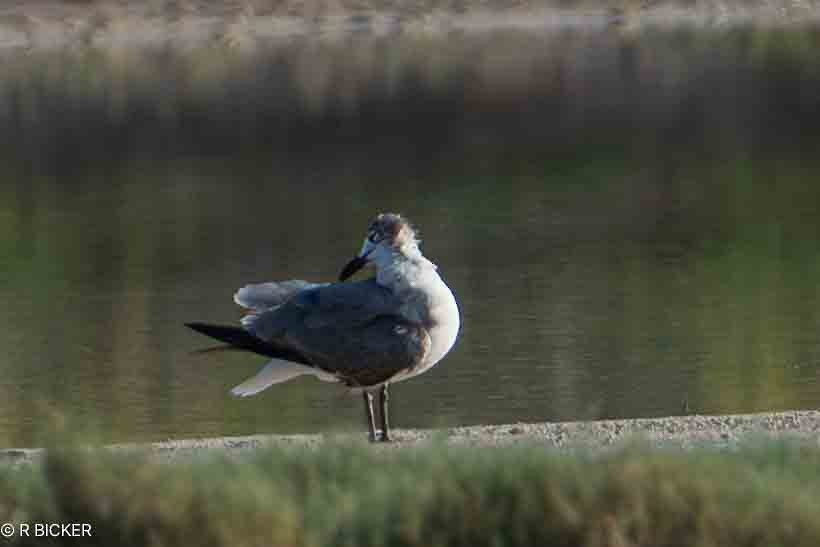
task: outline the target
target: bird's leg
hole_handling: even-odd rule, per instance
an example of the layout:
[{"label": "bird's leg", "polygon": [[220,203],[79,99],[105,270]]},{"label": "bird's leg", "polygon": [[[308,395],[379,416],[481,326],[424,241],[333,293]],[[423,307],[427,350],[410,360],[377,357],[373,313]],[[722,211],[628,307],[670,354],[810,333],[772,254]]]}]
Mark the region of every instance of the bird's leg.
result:
[{"label": "bird's leg", "polygon": [[381,430],[382,432],[380,440],[382,442],[391,442],[392,440],[389,433],[388,404],[389,397],[388,388],[388,384],[384,384],[380,391],[380,412]]},{"label": "bird's leg", "polygon": [[368,391],[364,391],[363,393],[367,423],[369,430],[369,438],[370,442],[374,442],[378,440],[376,433],[374,412],[373,403],[373,395]]}]

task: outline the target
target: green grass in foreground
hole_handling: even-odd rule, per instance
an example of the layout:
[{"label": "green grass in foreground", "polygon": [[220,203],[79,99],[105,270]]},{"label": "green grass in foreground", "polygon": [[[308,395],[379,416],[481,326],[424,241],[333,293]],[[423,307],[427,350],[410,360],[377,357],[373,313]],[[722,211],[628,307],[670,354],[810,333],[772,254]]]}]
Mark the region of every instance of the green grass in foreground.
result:
[{"label": "green grass in foreground", "polygon": [[[541,449],[470,449],[439,446],[395,451],[379,451],[363,446],[325,446],[318,450],[264,450],[239,462],[211,457],[188,463],[156,464],[137,456],[78,450],[53,450],[41,465],[0,470],[0,522],[91,522],[94,537],[74,540],[76,545],[401,545],[436,546],[522,545],[655,546],[815,546],[820,545],[820,450],[786,443],[746,448],[735,454],[700,451],[681,453],[631,447],[601,456],[551,454]],[[15,537],[5,542],[12,545],[44,545],[43,539]]]}]

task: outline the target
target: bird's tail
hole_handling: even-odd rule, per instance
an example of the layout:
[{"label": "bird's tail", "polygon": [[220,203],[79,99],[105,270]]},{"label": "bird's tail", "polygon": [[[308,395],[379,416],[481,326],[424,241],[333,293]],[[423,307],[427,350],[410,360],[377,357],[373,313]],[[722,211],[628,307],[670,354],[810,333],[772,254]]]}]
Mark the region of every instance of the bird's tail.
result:
[{"label": "bird's tail", "polygon": [[304,364],[308,364],[302,356],[291,350],[269,343],[254,336],[242,328],[238,327],[192,322],[184,325],[197,332],[225,343],[231,348],[250,352],[273,358],[291,361]]}]

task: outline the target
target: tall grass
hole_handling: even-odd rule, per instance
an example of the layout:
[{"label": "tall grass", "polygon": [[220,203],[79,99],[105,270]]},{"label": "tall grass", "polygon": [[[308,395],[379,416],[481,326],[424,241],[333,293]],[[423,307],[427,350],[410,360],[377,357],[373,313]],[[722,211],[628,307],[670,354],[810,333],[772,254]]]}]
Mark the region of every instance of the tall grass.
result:
[{"label": "tall grass", "polygon": [[752,26],[724,29],[650,29],[634,34],[569,30],[543,33],[499,32],[470,35],[419,37],[354,36],[342,44],[300,38],[245,54],[218,48],[193,49],[155,48],[110,51],[99,48],[40,53],[8,59],[0,68],[0,157],[41,170],[64,172],[133,160],[263,153],[278,165],[348,165],[354,158],[367,165],[383,162],[394,172],[398,164],[409,170],[427,163],[451,165],[478,157],[499,163],[535,161],[549,151],[559,159],[580,148],[618,149],[643,157],[679,157],[682,152],[705,159],[739,150],[794,151],[796,143],[811,147],[816,140],[820,71],[816,55],[820,34],[816,24],[790,29],[762,29]]},{"label": "tall grass", "polygon": [[[0,520],[16,522],[79,522],[92,524],[93,538],[54,539],[54,544],[111,545],[332,545],[479,546],[483,545],[686,546],[710,545],[759,546],[820,544],[819,450],[790,444],[778,444],[746,449],[734,454],[700,451],[679,454],[632,447],[601,456],[556,454],[533,448],[472,450],[440,446],[379,453],[359,446],[325,446],[320,450],[263,450],[243,461],[211,456],[183,463],[157,464],[142,456],[78,450],[52,450],[41,465],[0,472]],[[43,545],[42,538],[12,537],[10,545]]]}]

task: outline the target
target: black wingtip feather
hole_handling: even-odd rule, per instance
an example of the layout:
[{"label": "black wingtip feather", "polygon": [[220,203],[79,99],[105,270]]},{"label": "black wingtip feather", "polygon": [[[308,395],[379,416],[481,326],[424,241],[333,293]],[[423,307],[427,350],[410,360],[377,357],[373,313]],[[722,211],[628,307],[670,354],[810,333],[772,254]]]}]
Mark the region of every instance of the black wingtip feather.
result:
[{"label": "black wingtip feather", "polygon": [[302,356],[290,350],[284,349],[259,339],[240,327],[218,325],[195,322],[189,322],[184,325],[199,333],[227,344],[236,348],[273,358],[283,359],[309,365]]}]

